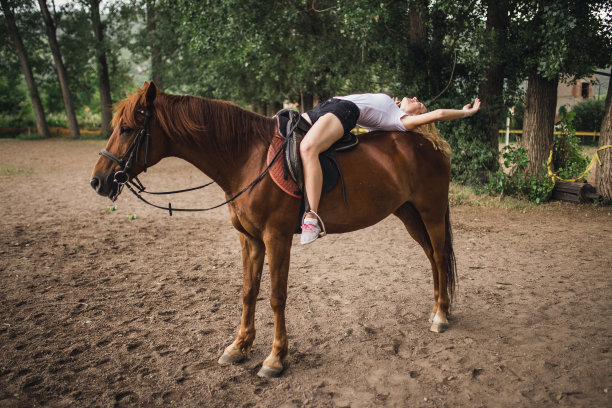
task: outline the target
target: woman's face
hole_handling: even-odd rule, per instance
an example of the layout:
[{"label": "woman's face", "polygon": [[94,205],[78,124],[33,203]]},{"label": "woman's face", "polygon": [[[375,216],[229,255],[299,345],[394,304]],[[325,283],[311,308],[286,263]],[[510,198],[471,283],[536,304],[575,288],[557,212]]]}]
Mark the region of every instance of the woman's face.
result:
[{"label": "woman's face", "polygon": [[417,115],[422,114],[427,112],[426,107],[415,97],[412,98],[404,97],[401,102],[399,107],[404,112],[409,115]]}]

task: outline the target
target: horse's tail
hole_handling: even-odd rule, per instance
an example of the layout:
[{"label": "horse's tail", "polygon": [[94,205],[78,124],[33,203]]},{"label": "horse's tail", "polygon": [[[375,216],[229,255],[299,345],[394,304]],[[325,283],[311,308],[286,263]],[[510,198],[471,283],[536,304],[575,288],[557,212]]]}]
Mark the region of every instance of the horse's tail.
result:
[{"label": "horse's tail", "polygon": [[457,272],[456,261],[453,248],[453,243],[452,230],[450,220],[450,202],[447,208],[445,220],[445,237],[444,254],[447,260],[446,271],[447,285],[451,302],[451,304],[454,297],[455,287],[457,277]]}]

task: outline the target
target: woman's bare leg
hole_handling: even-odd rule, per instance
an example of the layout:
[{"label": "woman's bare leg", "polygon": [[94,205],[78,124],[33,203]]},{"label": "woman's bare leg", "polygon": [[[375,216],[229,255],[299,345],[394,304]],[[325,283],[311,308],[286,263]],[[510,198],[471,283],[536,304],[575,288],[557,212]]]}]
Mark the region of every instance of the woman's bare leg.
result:
[{"label": "woman's bare leg", "polygon": [[[322,172],[319,160],[319,154],[328,149],[335,142],[341,138],[344,133],[343,127],[339,119],[333,113],[327,113],[318,119],[305,136],[300,145],[300,152],[304,174],[305,189],[310,207],[314,212],[317,212],[322,190]],[[307,214],[306,217],[317,218],[311,214]]]}]

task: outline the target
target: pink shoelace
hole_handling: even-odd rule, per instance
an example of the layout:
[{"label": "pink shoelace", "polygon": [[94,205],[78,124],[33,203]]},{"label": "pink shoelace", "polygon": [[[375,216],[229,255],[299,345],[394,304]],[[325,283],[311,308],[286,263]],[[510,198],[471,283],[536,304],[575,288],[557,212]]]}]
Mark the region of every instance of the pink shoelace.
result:
[{"label": "pink shoelace", "polygon": [[302,224],[301,229],[306,232],[315,232],[316,230],[314,226],[315,224]]}]

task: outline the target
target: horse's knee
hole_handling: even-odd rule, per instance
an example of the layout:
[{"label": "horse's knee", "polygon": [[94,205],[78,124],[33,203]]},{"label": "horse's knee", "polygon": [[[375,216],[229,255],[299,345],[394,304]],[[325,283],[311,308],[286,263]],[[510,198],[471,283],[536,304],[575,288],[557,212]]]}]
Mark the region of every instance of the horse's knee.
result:
[{"label": "horse's knee", "polygon": [[276,296],[271,296],[270,300],[270,304],[273,311],[277,311],[284,310],[286,303],[286,295],[282,296],[283,295],[278,295]]},{"label": "horse's knee", "polygon": [[242,295],[243,303],[246,304],[251,305],[255,303],[257,299],[257,297],[259,293],[259,285],[243,285]]}]

